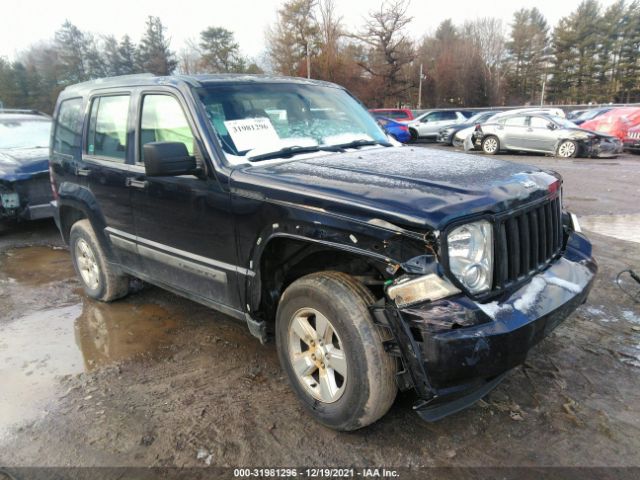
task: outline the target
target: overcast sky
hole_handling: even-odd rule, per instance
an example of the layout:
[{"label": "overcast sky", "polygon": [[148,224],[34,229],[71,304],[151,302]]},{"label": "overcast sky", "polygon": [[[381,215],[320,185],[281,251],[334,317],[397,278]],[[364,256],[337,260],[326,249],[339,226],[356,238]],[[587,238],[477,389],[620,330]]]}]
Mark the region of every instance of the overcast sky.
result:
[{"label": "overcast sky", "polygon": [[[283,0],[260,0],[254,1],[232,0],[171,0],[109,0],[105,1],[75,0],[5,0],[0,25],[0,55],[13,59],[16,53],[41,40],[51,39],[66,18],[83,30],[101,34],[112,34],[119,38],[127,32],[136,42],[143,33],[145,19],[149,15],[159,16],[167,28],[174,50],[179,50],[187,39],[196,39],[201,31],[208,26],[222,26],[233,31],[244,54],[257,58],[264,50],[264,32],[267,25],[275,21],[277,9]],[[482,16],[494,16],[503,20],[508,26],[514,11],[520,8],[538,6],[551,25],[576,8],[581,0],[537,0],[533,1],[501,0],[411,0],[410,13],[414,18],[408,29],[414,38],[418,39],[428,32],[433,32],[439,23],[446,18],[452,18],[456,24]],[[381,0],[336,0],[336,6],[346,26],[356,29],[368,12],[379,7]],[[615,0],[600,0],[603,7],[612,4]]]}]

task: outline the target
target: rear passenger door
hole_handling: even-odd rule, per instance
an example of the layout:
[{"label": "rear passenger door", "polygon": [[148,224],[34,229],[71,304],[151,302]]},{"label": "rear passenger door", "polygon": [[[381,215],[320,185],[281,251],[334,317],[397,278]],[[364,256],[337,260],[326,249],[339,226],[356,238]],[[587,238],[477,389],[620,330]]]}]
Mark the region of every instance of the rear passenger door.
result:
[{"label": "rear passenger door", "polygon": [[501,144],[503,142],[503,147],[514,150],[523,149],[527,148],[526,143],[529,132],[528,131],[528,118],[525,116],[518,116],[507,118],[502,125],[503,134],[502,132]]},{"label": "rear passenger door", "polygon": [[131,202],[130,190],[127,183],[131,168],[132,157],[131,126],[130,122],[131,92],[112,92],[91,96],[89,104],[89,115],[86,124],[82,158],[84,163],[76,171],[77,175],[86,179],[85,183],[95,198],[107,225],[107,232],[119,261],[133,270],[137,270],[139,265],[134,242],[135,228]]},{"label": "rear passenger door", "polygon": [[146,143],[167,141],[184,143],[188,151],[204,167],[203,157],[197,141],[197,130],[183,99],[169,89],[140,92],[138,100],[138,121],[136,137],[136,168],[130,181],[138,244],[143,272],[150,280],[179,290],[200,300],[205,299],[219,307],[239,308],[234,230],[229,194],[223,190],[212,173],[205,170],[202,176],[190,175],[158,177],[146,177],[144,167],[143,147]]}]

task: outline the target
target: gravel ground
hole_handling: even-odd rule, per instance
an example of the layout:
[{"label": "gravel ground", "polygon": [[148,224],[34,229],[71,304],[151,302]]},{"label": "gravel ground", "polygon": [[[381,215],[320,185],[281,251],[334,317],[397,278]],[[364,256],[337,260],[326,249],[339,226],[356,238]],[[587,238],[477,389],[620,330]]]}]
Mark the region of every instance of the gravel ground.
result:
[{"label": "gravel ground", "polygon": [[[401,394],[387,416],[372,426],[353,433],[338,433],[318,425],[305,414],[284,379],[273,345],[260,345],[242,325],[216,312],[156,288],[143,285],[126,299],[105,306],[83,296],[73,273],[69,256],[51,222],[28,224],[0,236],[0,440],[0,466],[296,466],[305,465],[332,466],[640,466],[640,306],[623,294],[614,281],[618,272],[630,265],[640,271],[640,242],[630,226],[640,224],[640,157],[624,155],[612,160],[559,160],[545,156],[504,155],[500,157],[557,170],[565,176],[565,203],[588,224],[601,270],[589,301],[532,351],[525,365],[514,370],[496,390],[472,408],[433,424],[424,423],[410,410],[414,399],[410,393]],[[441,148],[420,144],[414,148]]]}]

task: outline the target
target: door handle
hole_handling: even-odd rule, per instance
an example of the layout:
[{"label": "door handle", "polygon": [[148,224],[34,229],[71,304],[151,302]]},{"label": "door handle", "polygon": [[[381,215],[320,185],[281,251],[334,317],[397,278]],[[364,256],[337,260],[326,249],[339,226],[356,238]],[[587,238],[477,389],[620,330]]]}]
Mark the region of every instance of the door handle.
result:
[{"label": "door handle", "polygon": [[144,180],[138,180],[134,178],[130,177],[129,176],[126,180],[126,186],[128,187],[132,187],[141,189],[145,189],[148,185],[148,181]]},{"label": "door handle", "polygon": [[76,167],[75,172],[77,176],[88,176],[91,172],[91,170],[89,169],[85,169]]}]

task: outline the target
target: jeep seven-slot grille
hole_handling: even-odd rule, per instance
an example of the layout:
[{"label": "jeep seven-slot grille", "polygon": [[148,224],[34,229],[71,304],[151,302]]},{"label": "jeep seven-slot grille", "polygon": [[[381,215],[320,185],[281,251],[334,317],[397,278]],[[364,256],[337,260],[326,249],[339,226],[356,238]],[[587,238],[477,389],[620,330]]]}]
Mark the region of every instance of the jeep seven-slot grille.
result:
[{"label": "jeep seven-slot grille", "polygon": [[556,198],[539,205],[519,212],[511,216],[499,220],[496,224],[496,245],[494,273],[494,290],[500,290],[541,269],[553,259],[562,249],[564,239],[560,199]]}]

